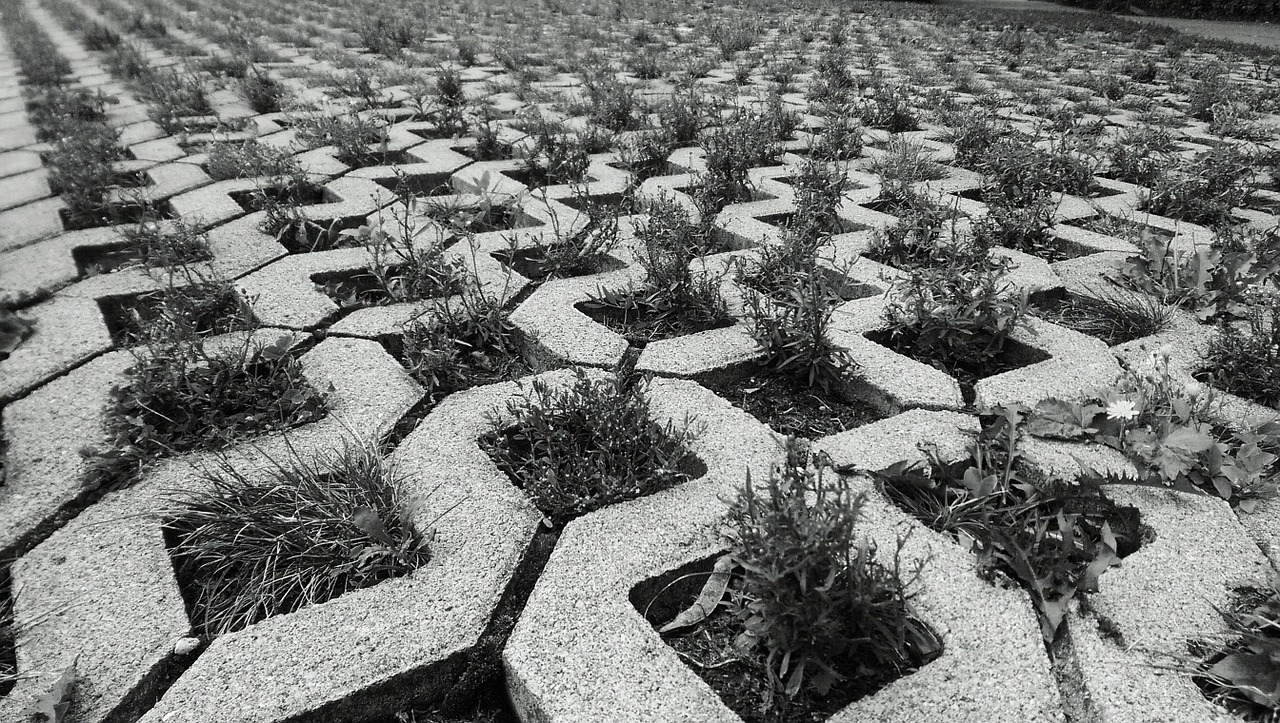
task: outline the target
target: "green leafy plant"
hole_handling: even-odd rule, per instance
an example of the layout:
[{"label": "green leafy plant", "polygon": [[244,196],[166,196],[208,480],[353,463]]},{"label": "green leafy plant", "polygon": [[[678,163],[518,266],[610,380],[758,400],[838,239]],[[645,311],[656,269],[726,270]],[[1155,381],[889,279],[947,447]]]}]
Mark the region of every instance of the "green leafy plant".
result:
[{"label": "green leafy plant", "polygon": [[913,269],[909,276],[893,282],[894,297],[886,307],[884,337],[889,345],[950,373],[968,377],[994,370],[1012,335],[1026,325],[1027,293],[1014,291],[1005,279],[1012,262],[989,257],[977,262],[958,260],[944,266]]},{"label": "green leafy plant", "polygon": [[1270,589],[1260,592],[1254,604],[1245,604],[1237,609],[1220,611],[1232,631],[1234,639],[1228,642],[1222,651],[1197,671],[1197,681],[1210,699],[1223,706],[1242,719],[1264,721],[1275,717],[1280,710],[1280,579],[1273,579]]},{"label": "green leafy plant", "polygon": [[266,475],[247,475],[227,461],[200,475],[206,489],[174,498],[166,522],[175,572],[187,593],[194,626],[203,635],[212,637],[240,630],[269,617],[292,612],[415,570],[430,561],[431,528],[417,518],[422,501],[407,495],[405,473],[381,457],[374,443],[347,442],[343,449],[306,459],[293,448],[284,460],[274,460]]},{"label": "green leafy plant", "polygon": [[918,577],[919,568],[905,578],[901,563],[902,539],[890,567],[879,561],[877,547],[856,531],[866,494],[855,494],[847,478],[824,479],[823,472],[793,440],[788,445],[786,463],[772,472],[762,490],[753,485],[750,475],[729,512],[730,559],[742,569],[741,582],[732,594],[730,609],[742,627],[734,646],[743,654],[757,656],[769,682],[761,705],[776,712],[808,708],[812,699],[826,697],[838,682],[891,679],[921,667],[942,653],[942,639],[912,613],[909,588]]},{"label": "green leafy plant", "polygon": [[1206,354],[1207,370],[1204,374],[1218,388],[1270,407],[1280,408],[1280,297],[1273,296],[1250,307],[1243,330],[1223,321],[1212,339]]},{"label": "green leafy plant", "polygon": [[621,377],[592,379],[579,369],[573,383],[559,388],[535,378],[526,395],[509,402],[503,416],[514,421],[509,425],[494,414],[495,432],[480,441],[497,465],[524,490],[553,525],[561,525],[583,514],[618,502],[658,492],[691,478],[686,470],[695,460],[685,447],[697,436],[688,419],[678,426],[673,420],[661,425],[651,417],[645,384],[628,385]]},{"label": "green leafy plant", "polygon": [[1101,484],[1111,481],[1089,472],[1076,481],[1055,480],[1033,481],[1021,471],[1019,444],[1024,434],[1022,410],[997,407],[970,447],[970,459],[949,465],[932,449],[926,449],[927,463],[898,462],[876,475],[881,488],[892,501],[935,530],[951,534],[979,558],[980,567],[989,575],[997,571],[1011,576],[1027,589],[1035,603],[1045,642],[1053,642],[1073,598],[1081,591],[1097,591],[1098,580],[1118,558],[1136,550],[1141,542],[1140,519],[1136,508],[1119,508],[1102,494]]},{"label": "green leafy plant", "polygon": [[1266,450],[1275,446],[1280,434],[1269,428],[1231,433],[1220,433],[1211,425],[1213,400],[1211,391],[1197,384],[1189,386],[1176,382],[1169,370],[1169,355],[1164,351],[1152,354],[1140,369],[1122,363],[1123,373],[1112,386],[1098,390],[1083,401],[1073,402],[1051,399],[1040,402],[1027,416],[1027,431],[1037,436],[1064,440],[1100,442],[1125,454],[1137,469],[1142,483],[1167,486],[1190,492],[1208,488],[1222,498],[1239,502],[1246,509],[1252,509],[1259,495],[1274,487],[1277,481],[1273,465],[1278,456]]},{"label": "green leafy plant", "polygon": [[1130,257],[1118,266],[1119,282],[1156,297],[1168,304],[1186,308],[1203,321],[1225,315],[1242,318],[1248,315],[1247,301],[1254,289],[1275,281],[1280,270],[1280,258],[1260,260],[1255,250],[1242,248],[1230,243],[1222,243],[1222,236],[1209,245],[1185,251],[1173,249],[1173,239],[1159,236],[1144,229],[1138,239],[1139,255]]}]

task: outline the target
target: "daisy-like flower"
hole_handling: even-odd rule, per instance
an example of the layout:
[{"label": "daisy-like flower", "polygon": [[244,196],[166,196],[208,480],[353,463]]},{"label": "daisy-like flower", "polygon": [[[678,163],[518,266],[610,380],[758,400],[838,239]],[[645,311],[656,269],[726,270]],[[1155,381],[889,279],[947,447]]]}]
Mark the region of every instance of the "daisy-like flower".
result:
[{"label": "daisy-like flower", "polygon": [[1137,418],[1139,414],[1135,402],[1128,400],[1118,400],[1108,405],[1105,411],[1109,419],[1124,419],[1129,420]]}]

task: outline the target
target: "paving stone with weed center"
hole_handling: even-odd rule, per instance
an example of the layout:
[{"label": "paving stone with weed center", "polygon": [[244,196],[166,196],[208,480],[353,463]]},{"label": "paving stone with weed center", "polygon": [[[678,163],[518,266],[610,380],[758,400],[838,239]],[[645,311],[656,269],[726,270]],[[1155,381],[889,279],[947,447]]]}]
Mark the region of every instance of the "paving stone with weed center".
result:
[{"label": "paving stone with weed center", "polygon": [[1280,99],[1267,53],[1105,15],[910,3],[541,4],[489,3],[483,10],[429,0],[394,9],[379,0],[180,6],[146,0],[0,0],[0,710],[0,719],[96,723],[300,720],[456,723],[938,721],[1270,721],[1280,708],[1274,578],[1280,569],[1280,389],[1271,368],[1280,357]]}]

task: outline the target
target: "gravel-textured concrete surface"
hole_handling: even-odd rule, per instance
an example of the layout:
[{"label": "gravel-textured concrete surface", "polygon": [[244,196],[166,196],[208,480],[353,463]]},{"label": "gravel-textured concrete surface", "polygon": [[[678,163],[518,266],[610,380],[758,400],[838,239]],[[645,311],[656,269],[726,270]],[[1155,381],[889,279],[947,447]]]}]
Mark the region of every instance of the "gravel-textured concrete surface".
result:
[{"label": "gravel-textured concrete surface", "polygon": [[[85,511],[25,556],[14,568],[18,616],[46,616],[19,645],[22,670],[57,671],[75,656],[81,682],[73,711],[78,721],[107,721],[116,709],[140,714],[150,706],[139,701],[167,666],[183,664],[171,658],[175,642],[189,633],[189,626],[161,532],[162,517],[174,493],[198,488],[200,477],[193,471],[215,463],[215,455],[163,462],[132,488],[112,493]],[[416,401],[422,391],[378,346],[366,341],[334,339],[323,342],[302,358],[307,379],[318,389],[330,389],[327,417],[312,425],[248,442],[225,452],[228,462],[243,470],[265,469],[272,459],[286,460],[291,449],[306,459],[340,447],[355,434],[376,438]],[[229,696],[225,672],[204,683],[194,670],[169,694],[190,696],[181,708],[197,720],[260,720],[262,697],[282,701],[304,676],[277,678],[277,688],[270,687],[270,677],[237,678],[248,687]],[[314,637],[293,638],[298,652],[279,661],[259,649],[248,658],[240,658],[232,669],[242,672],[252,660],[270,668],[319,648]],[[213,649],[200,657],[211,666],[220,658]],[[254,628],[239,638],[255,640]],[[65,578],[77,581],[73,587],[58,583]],[[276,650],[282,650],[283,638],[275,641]]]}]

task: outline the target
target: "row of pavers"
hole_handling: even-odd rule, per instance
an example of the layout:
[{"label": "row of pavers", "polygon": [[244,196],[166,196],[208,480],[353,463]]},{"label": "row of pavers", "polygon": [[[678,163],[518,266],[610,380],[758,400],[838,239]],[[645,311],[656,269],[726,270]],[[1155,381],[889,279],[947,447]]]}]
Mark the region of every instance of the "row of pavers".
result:
[{"label": "row of pavers", "polygon": [[[572,580],[578,568],[572,562],[580,562],[582,557],[586,556],[588,550],[597,549],[606,540],[621,536],[623,540],[631,539],[628,535],[634,534],[637,523],[645,519],[643,515],[658,517],[660,514],[653,505],[662,505],[662,515],[669,515],[671,507],[678,510],[690,510],[691,519],[682,519],[682,520],[673,520],[670,524],[659,529],[655,534],[661,536],[663,533],[681,540],[681,534],[692,535],[692,538],[699,540],[703,546],[695,552],[705,556],[708,552],[714,552],[715,544],[714,535],[711,534],[714,524],[707,522],[718,518],[723,511],[706,494],[698,495],[693,492],[695,486],[686,486],[681,488],[681,492],[687,495],[677,499],[668,499],[662,496],[656,496],[648,500],[624,505],[614,509],[604,511],[592,518],[586,518],[581,523],[576,523],[567,530],[563,541],[561,543],[559,551],[554,556],[542,583],[530,604],[528,611],[513,641],[507,657],[520,707],[531,717],[544,715],[552,719],[574,720],[582,711],[603,710],[602,708],[589,708],[592,703],[598,697],[594,693],[584,693],[581,690],[594,691],[596,688],[574,676],[580,670],[565,667],[551,666],[551,671],[545,663],[552,648],[546,647],[542,638],[565,639],[557,636],[556,631],[563,627],[571,628],[566,632],[560,634],[562,636],[574,637],[582,637],[582,630],[591,630],[588,628],[576,628],[574,626],[558,622],[558,618],[564,617],[562,591],[554,589],[555,582],[558,578],[562,584],[567,580]],[[729,439],[721,444],[730,447],[728,453],[715,447],[714,441],[708,441],[706,444],[712,445],[712,449],[704,450],[700,442],[697,451],[710,470],[715,470],[715,483],[720,493],[731,490],[739,483],[744,469],[743,460],[761,458],[755,463],[754,468],[758,474],[766,470],[769,461],[776,457],[776,448],[764,443],[768,439],[768,432],[740,413],[733,413],[725,403],[714,400],[714,397],[689,382],[662,382],[656,385],[655,394],[661,408],[665,409],[669,401],[664,392],[673,390],[676,397],[684,396],[702,400],[702,406],[694,409],[716,408],[716,405],[719,406],[719,408],[727,413],[720,416],[711,415],[714,422],[723,422],[723,424],[713,424],[712,426],[718,428],[719,426],[729,430],[754,427],[754,429],[747,429],[745,432],[721,431],[715,434]],[[655,371],[682,376],[694,373],[694,369],[705,370],[714,369],[717,360],[706,361],[707,356],[719,355],[719,360],[725,366],[749,357],[753,350],[743,344],[725,343],[721,340],[716,344],[705,343],[709,340],[684,339],[671,340],[673,343],[683,343],[690,347],[683,350],[672,348],[673,345],[668,345],[665,355],[667,362],[662,361],[662,355],[654,353],[647,362],[642,357],[641,367]],[[471,418],[469,423],[478,429],[476,425],[477,411],[499,403],[514,391],[511,385],[503,385],[501,390],[485,389],[472,393],[475,398],[460,397],[451,401],[446,405],[442,405],[419,429],[452,430],[458,428],[465,418]],[[600,577],[608,579],[600,583],[600,590],[609,590],[610,593],[601,593],[604,595],[613,594],[613,599],[616,599],[618,591],[622,591],[621,598],[625,601],[625,591],[637,581],[670,568],[671,564],[678,565],[692,558],[677,556],[672,561],[667,559],[658,550],[666,549],[664,546],[669,543],[660,541],[652,542],[655,559],[645,563],[635,563],[640,569],[629,567],[627,570],[610,569],[599,572]],[[144,691],[145,685],[140,685],[138,681],[144,681],[146,684],[154,684],[156,681],[165,679],[166,676],[163,671],[173,665],[169,653],[159,653],[160,656],[143,665],[147,669],[133,674],[133,682],[123,683],[128,690],[123,693],[117,692],[115,702],[111,702],[111,694],[105,694],[103,698],[109,702],[103,704],[112,710],[128,710],[130,706],[146,704],[137,701],[147,701],[148,694]],[[346,705],[358,706],[370,704],[353,691],[361,690],[366,697],[387,696],[390,695],[385,681],[369,681],[369,679],[341,689],[344,692],[331,698],[325,698],[323,701],[303,696],[302,700],[296,704],[304,707],[292,710],[312,710],[323,705],[336,712],[342,710],[342,701],[347,701]],[[170,711],[196,706],[218,704],[210,700],[200,705],[190,701],[218,696],[202,696],[200,671],[205,669],[205,656],[201,656],[199,667],[192,668],[191,672],[184,676],[180,684],[171,689],[170,695],[174,696],[173,701],[178,705]],[[326,348],[326,344],[330,344],[330,342],[324,342],[320,346],[316,347],[316,349],[308,354],[318,354],[323,349],[334,354],[336,351],[339,358],[352,357],[352,358],[361,358],[362,359],[376,358],[381,349],[376,346],[364,343],[362,347],[352,340],[351,342],[347,342],[346,346],[337,346],[338,340],[331,340],[334,343]],[[31,575],[35,581],[40,573],[38,572],[40,566],[34,562],[40,559],[40,552],[59,544],[76,544],[72,539],[73,536],[71,532],[72,527],[60,532],[35,552],[28,556],[32,561],[32,567],[25,568],[26,572],[23,572],[25,563],[20,563],[14,574]],[[856,451],[855,455],[842,457],[836,455],[836,460],[847,469],[875,469],[867,466],[867,450],[873,448],[853,437],[847,440],[853,442],[852,449]],[[130,536],[121,536],[119,539],[142,538],[151,535],[150,548],[146,548],[140,541],[141,547],[127,547],[122,549],[130,549],[129,556],[144,549],[150,549],[150,557],[140,556],[151,560],[152,562],[162,561],[161,568],[166,568],[168,559],[154,554],[158,550],[163,553],[162,543],[159,549],[153,545],[159,537],[157,524],[150,525],[156,528],[149,531],[139,531]],[[947,386],[945,381],[936,378],[921,384],[911,385],[920,387],[935,387],[935,390],[924,393],[924,397],[931,400],[938,400],[938,399],[947,400],[937,406],[940,410],[959,405],[956,395],[937,390]],[[867,319],[874,319],[878,314],[874,309],[873,301],[859,300],[851,303],[851,306],[840,310],[840,319],[858,319],[858,318]],[[565,308],[559,310],[565,313],[545,314],[545,315],[536,313],[521,314],[521,317],[535,320],[527,322],[532,328],[537,328],[536,324],[542,323],[547,329],[554,329],[558,323],[557,318],[570,314]],[[53,393],[55,391],[67,392],[87,388],[83,386],[84,379],[77,377],[82,385],[73,385],[69,381],[65,385],[59,383],[72,379],[71,374],[53,383],[36,393],[48,393],[47,401],[57,400]],[[1256,559],[1251,562],[1242,562],[1242,567],[1232,570],[1230,581],[1232,585],[1247,581],[1256,584],[1256,570],[1254,570]],[[148,487],[159,488],[175,486],[173,483],[157,483],[156,485],[142,485],[135,494],[135,489],[117,496],[120,498],[137,497],[132,503],[121,501],[119,504],[128,505],[128,504],[142,503],[144,506],[147,500],[154,502],[155,488],[149,498],[146,492],[140,491]],[[147,618],[176,620],[175,627],[166,635],[164,644],[160,645],[159,650],[164,651],[164,646],[181,639],[182,634],[173,632],[185,626],[185,614],[182,614],[181,618],[170,615],[167,619],[164,614],[156,614],[156,615],[146,614]],[[874,706],[886,706],[886,709],[897,708],[903,704],[895,700],[888,690],[857,705],[854,708],[858,708],[859,706],[873,708]],[[1043,661],[1043,650],[1037,650],[1030,658],[1023,657],[1028,652],[1025,639],[1022,645],[1014,645],[1012,650],[1020,651],[1021,654],[1012,656],[1011,660],[1026,662],[1040,660],[1039,663],[1032,663],[1032,669],[1045,666]],[[903,409],[910,409],[913,406],[923,406],[933,408],[934,405],[921,403],[918,399],[904,393],[894,394],[891,386],[889,390],[883,390],[886,398],[897,399]],[[904,422],[908,430],[918,431],[923,420],[912,415],[923,415],[925,412],[909,412],[902,416],[892,418],[879,425],[897,421]],[[908,438],[896,448],[890,445],[890,451],[885,458],[900,458],[901,456],[910,456],[914,441],[919,441],[919,437],[912,439]],[[1233,555],[1233,559],[1247,561],[1251,558],[1247,551],[1242,553],[1238,544],[1240,536],[1234,534],[1227,535],[1230,540],[1224,544]],[[370,417],[352,417],[362,423],[351,425],[353,428],[384,429],[388,422],[385,418],[375,420]],[[666,701],[666,694],[655,694],[650,692],[648,696],[633,696],[630,700],[632,704],[643,701],[651,704],[658,709]],[[1006,708],[996,706],[999,691],[994,691],[990,697],[982,697],[976,710],[999,711]],[[948,625],[945,616],[929,620],[940,629],[957,630],[978,624],[976,620],[969,620],[966,624]],[[408,406],[398,407],[396,402],[390,399],[381,399],[380,401],[391,408],[386,410],[378,410],[378,413],[387,412],[391,422]],[[841,339],[853,340],[863,329],[856,320],[847,325],[842,320],[841,329],[848,336]],[[579,362],[610,367],[613,364],[606,357],[603,363],[600,360],[584,361],[572,357],[572,350],[559,355],[562,360],[571,362]],[[1056,716],[1057,704],[1051,694],[1047,703],[1030,703],[1033,709],[1042,709],[1050,712],[1046,714],[1052,717]],[[1101,359],[1100,363],[1104,366],[1099,371],[1114,372],[1114,361],[1111,361],[1108,367],[1106,353],[1099,354],[1096,342],[1092,345],[1095,359]],[[1080,391],[1080,381],[1096,381],[1096,376],[1084,380],[1078,380],[1074,384],[1069,379],[1062,385],[1062,394],[1069,395],[1073,391]],[[973,424],[966,417],[945,418],[950,424],[949,428],[964,428]],[[341,397],[335,399],[334,416],[340,418],[349,414],[354,414],[354,411],[349,412],[342,406]],[[1022,610],[1021,616],[1032,623],[1035,622],[1025,603],[1025,597],[1017,602],[1018,609]],[[113,527],[113,523],[118,525],[119,519],[110,517],[93,518],[82,515],[86,519],[100,519],[99,527]],[[510,485],[495,469],[485,469],[489,477],[497,474],[497,481],[508,491],[508,495],[510,496]],[[66,653],[65,641],[77,639],[77,635],[65,635],[53,638],[63,643],[62,649],[58,644],[50,647]],[[846,247],[854,249],[850,253],[855,253],[859,241],[865,241],[865,235],[862,239],[851,237],[842,240]],[[1006,397],[1000,397],[997,392],[988,393],[983,399],[1017,399],[1017,393],[1009,393]],[[290,615],[279,619],[277,624],[282,627],[292,624],[288,621],[303,614]],[[413,447],[407,439],[397,454],[411,454]],[[100,635],[105,632],[107,638],[114,634],[112,626],[97,626]],[[543,289],[556,289],[556,285],[566,286],[569,282],[554,282],[539,289],[538,294],[543,294]],[[1034,623],[1027,628],[1032,632],[1028,640],[1036,644],[1031,646],[1033,648],[1040,646],[1035,636]],[[55,553],[48,558],[50,566],[66,564],[65,562],[58,562],[59,554]],[[1035,713],[1027,713],[1027,709],[1019,709],[1024,717],[1004,719],[1035,719]],[[110,387],[110,381],[106,385],[100,381],[87,385],[103,389],[103,397],[105,397],[105,389]],[[619,643],[629,641],[629,633],[620,632],[616,638]],[[712,705],[708,699],[706,690],[698,691],[704,705]],[[590,530],[582,532],[580,542],[577,530],[593,528],[601,534],[592,537]],[[637,513],[641,517],[628,517],[626,513],[633,507],[641,508]],[[512,544],[518,549],[521,546],[520,534],[531,534],[531,533],[515,533],[515,541]],[[873,427],[854,431],[865,434],[872,434],[880,427]],[[687,669],[684,669],[684,684],[682,687],[688,688],[691,683]],[[72,374],[79,374],[84,371],[87,379],[90,364],[75,370]],[[677,401],[671,401],[670,404],[673,405],[673,408],[677,411],[688,410],[688,406],[681,407]],[[675,546],[681,548],[680,552],[688,553],[691,545],[687,542]],[[1092,671],[1093,679],[1102,680],[1107,676],[1096,670]],[[247,701],[271,700],[272,703],[277,701],[268,694],[265,698],[246,698]],[[545,333],[539,335],[539,339],[552,339],[558,336],[553,333]],[[102,366],[105,368],[108,366],[105,360],[121,353],[112,353],[97,359],[104,360]],[[493,465],[471,455],[473,464]],[[1061,354],[1065,357],[1071,350],[1069,347],[1074,345],[1063,344]],[[409,399],[413,393],[407,393],[401,402],[402,405],[413,403]],[[637,616],[633,614],[629,620],[622,616],[625,623],[630,622],[634,628]],[[221,658],[213,655],[208,665],[218,665]],[[181,612],[181,599],[170,597],[169,602],[172,604],[177,599],[177,609]],[[872,281],[874,278],[883,282],[878,273],[866,276],[868,281]],[[422,440],[421,444],[430,445],[430,444],[440,444],[440,440]],[[394,374],[380,380],[381,385],[388,385]],[[1042,338],[1029,339],[1031,343],[1047,344]],[[943,671],[945,668],[935,668],[942,660],[930,667],[928,671]],[[953,578],[957,573],[955,572],[956,569],[963,569],[963,565],[950,567]],[[154,581],[154,578],[140,571],[140,578]],[[917,681],[928,681],[918,675],[909,679],[913,683]],[[109,498],[108,500],[104,500],[105,509],[118,498]],[[317,382],[325,379],[322,372],[308,372],[317,374]],[[113,577],[113,583],[98,583],[110,587],[111,584],[118,584],[119,578]],[[429,664],[419,659],[415,665],[422,666],[422,670]],[[903,437],[901,430],[889,433],[897,438]],[[644,711],[636,711],[637,720],[647,715]],[[750,213],[743,213],[742,215],[738,216],[739,219],[753,218]],[[288,633],[305,633],[306,628],[287,631]],[[73,523],[74,529],[80,529],[80,517]],[[676,660],[673,654],[666,656],[666,663]],[[117,366],[115,379],[119,379],[122,366]],[[302,282],[301,286],[309,286],[308,280],[294,277]],[[731,443],[746,440],[748,443],[744,443],[734,448]],[[127,364],[127,359],[116,358],[117,364]],[[117,540],[116,536],[98,537],[103,540]],[[699,518],[694,511],[702,506],[702,517]],[[932,420],[935,415],[942,415],[944,412],[928,412]],[[394,366],[394,362],[384,368],[390,374]],[[944,658],[950,665],[966,665]],[[163,478],[164,470],[157,470],[155,473],[159,478]],[[578,599],[591,599],[587,596],[578,595],[575,589],[574,592]],[[434,469],[425,463],[419,466],[420,469]],[[54,670],[58,669],[58,661],[52,661],[51,666]],[[240,710],[257,710],[260,715],[260,708],[245,707]],[[96,617],[96,612],[88,611],[86,617]],[[706,717],[708,713],[704,713],[702,717],[691,719],[703,720],[703,719],[715,719]],[[726,214],[726,222],[734,217],[732,212]],[[583,614],[591,617],[596,612],[589,610]],[[458,650],[465,650],[465,645],[452,650],[455,655]],[[601,559],[595,558],[595,567],[599,568]],[[95,623],[91,621],[87,630],[95,629]],[[334,683],[333,679],[325,679],[323,682],[332,685]],[[456,410],[452,415],[445,414],[446,409]],[[1051,371],[1051,367],[1038,370],[1040,373]],[[248,715],[244,713],[227,713],[227,715],[237,716],[237,715]],[[376,366],[378,364],[366,361],[365,366]],[[1220,592],[1213,599],[1222,600],[1222,593]],[[681,675],[680,673],[671,673],[678,681]],[[333,605],[317,606],[316,611]],[[709,350],[698,353],[699,346]],[[736,349],[740,353],[735,357],[731,352]],[[970,582],[970,588],[976,584],[976,578]],[[590,715],[576,719],[594,719]],[[243,452],[250,457],[254,454],[252,451]],[[589,636],[579,644],[584,645],[589,640]],[[962,647],[956,649],[956,654],[966,649]],[[299,636],[303,641],[308,639],[305,634]],[[678,188],[677,184],[670,184],[670,189]],[[1221,519],[1221,514],[1214,521],[1227,522]],[[965,639],[962,637],[955,642],[958,645]],[[920,692],[916,691],[913,695],[920,699]],[[263,633],[256,626],[252,631]],[[979,636],[973,635],[970,639],[979,640]],[[169,584],[174,587],[171,580],[171,573],[169,573]],[[693,365],[688,364],[688,360],[693,357]],[[497,583],[494,588],[501,588],[501,582]],[[31,404],[33,409],[43,405]],[[162,702],[160,710],[167,710]],[[655,680],[666,680],[666,678],[655,677]],[[91,511],[97,515],[97,506]],[[1229,589],[1230,586],[1222,585],[1222,589]],[[273,657],[270,662],[280,663]],[[103,690],[110,688],[110,685],[104,685]],[[443,433],[437,433],[437,437],[445,436]],[[335,649],[342,651],[344,648],[337,646]],[[418,439],[418,432],[411,439]],[[723,494],[714,495],[718,500]],[[1241,570],[1248,571],[1248,574],[1241,574]],[[630,548],[618,552],[630,552]],[[643,633],[644,627],[636,628]],[[221,668],[221,670],[232,670],[233,668]],[[15,470],[23,465],[14,465]],[[712,472],[708,472],[708,478],[712,477]],[[883,381],[882,384],[888,385],[889,381]],[[641,626],[647,625],[640,619]],[[359,264],[352,265],[353,268],[358,268]],[[614,543],[614,549],[621,543]],[[561,562],[562,559],[568,559],[569,562]],[[189,719],[197,720],[202,718],[194,717]],[[524,500],[517,495],[513,495],[522,501]],[[646,354],[650,354],[650,349],[646,349]],[[724,349],[729,349],[730,353],[725,353]],[[97,364],[98,360],[94,360],[91,364]],[[63,447],[62,449],[65,451],[71,447]],[[175,467],[183,463],[175,462]],[[374,590],[382,590],[382,585]],[[1194,625],[1184,628],[1190,630]],[[9,411],[6,410],[6,419],[8,417]],[[477,560],[486,559],[482,557],[477,557]],[[858,263],[870,263],[864,260]],[[867,311],[860,307],[869,307]],[[301,324],[301,327],[307,327],[307,324]],[[1026,397],[1031,400],[1038,397]],[[1104,686],[1096,690],[1105,690]],[[1202,707],[1193,710],[1202,711]],[[509,533],[514,528],[507,528]],[[149,628],[154,633],[155,627]],[[449,649],[447,644],[442,649]],[[642,646],[642,651],[649,649]],[[657,352],[663,351],[659,346]],[[593,523],[590,524],[587,521],[592,519]],[[188,680],[192,686],[187,687]],[[317,215],[322,218],[323,212]],[[317,678],[323,678],[322,675],[317,675]],[[230,640],[232,636],[228,636],[226,640]],[[898,687],[906,687],[906,683]],[[685,536],[684,540],[692,539]],[[476,435],[483,433],[482,429]],[[717,454],[722,454],[722,457],[717,457]],[[145,628],[149,623],[143,623]],[[74,480],[77,476],[69,477]],[[681,369],[679,365],[686,365]],[[334,438],[330,438],[330,442],[334,441]],[[833,440],[826,440],[824,444]],[[256,706],[258,703],[254,702],[252,705]],[[172,717],[165,718],[172,721]],[[1188,719],[1202,719],[1202,718],[1188,718]],[[321,432],[315,431],[318,436]],[[852,436],[854,433],[845,433]],[[81,579],[79,576],[72,579]],[[347,603],[354,606],[356,603]],[[32,395],[32,397],[28,397],[29,400],[36,395]],[[1180,692],[1187,693],[1185,689]],[[579,693],[576,697],[574,691]],[[258,719],[258,718],[245,718],[245,719]],[[267,447],[269,448],[270,442],[267,443]],[[178,477],[182,472],[177,472]],[[527,509],[528,503],[524,502]],[[233,720],[235,717],[226,718]],[[573,338],[572,336],[565,337],[565,338]],[[545,293],[551,295],[550,291]],[[591,608],[592,606],[581,606]],[[285,680],[288,681],[286,673]],[[654,719],[665,719],[660,717]],[[533,297],[530,299],[530,302],[533,301]],[[1069,342],[1075,339],[1068,339]],[[748,465],[745,468],[752,468]],[[1109,697],[1104,700],[1111,700]],[[586,666],[581,669],[586,670]],[[924,438],[932,438],[932,437],[924,437]],[[317,647],[325,647],[325,646],[317,646]]]}]

